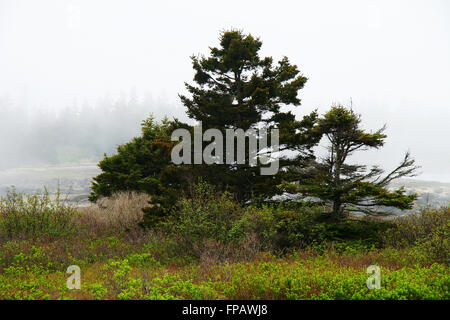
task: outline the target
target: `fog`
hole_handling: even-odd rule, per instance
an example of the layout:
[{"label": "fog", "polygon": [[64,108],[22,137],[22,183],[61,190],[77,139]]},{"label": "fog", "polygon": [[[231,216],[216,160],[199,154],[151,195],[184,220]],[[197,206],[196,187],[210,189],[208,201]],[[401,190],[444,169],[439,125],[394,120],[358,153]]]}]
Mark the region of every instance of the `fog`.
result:
[{"label": "fog", "polygon": [[365,128],[376,130],[386,122],[388,138],[383,149],[358,155],[355,160],[381,164],[391,169],[408,149],[422,167],[420,179],[450,182],[450,125],[450,2],[444,1],[360,1],[163,1],[113,0],[0,0],[0,168],[85,161],[96,162],[105,153],[112,153],[117,145],[140,133],[139,123],[152,112],[159,119],[165,114],[187,120],[177,94],[185,92],[183,82],[192,82],[193,72],[189,57],[193,54],[207,54],[210,46],[218,45],[219,31],[233,27],[260,37],[263,42],[262,55],[273,56],[275,60],[287,55],[309,80],[300,94],[302,105],[294,110],[299,117],[317,108],[324,113],[333,103],[352,104],[355,111],[361,113]]},{"label": "fog", "polygon": [[96,162],[103,157],[104,153],[111,155],[116,149],[117,145],[124,143],[141,133],[140,127],[141,121],[151,115],[158,120],[166,116],[174,117],[183,112],[178,106],[153,99],[150,95],[140,100],[133,91],[129,95],[125,94],[115,101],[107,96],[101,99],[94,105],[90,105],[85,101],[79,104],[76,99],[71,106],[55,110],[43,108],[30,109],[23,104],[14,102],[6,98],[0,99],[0,148],[3,152],[0,158],[0,169],[8,169],[21,167],[55,165],[66,164],[88,164]]}]

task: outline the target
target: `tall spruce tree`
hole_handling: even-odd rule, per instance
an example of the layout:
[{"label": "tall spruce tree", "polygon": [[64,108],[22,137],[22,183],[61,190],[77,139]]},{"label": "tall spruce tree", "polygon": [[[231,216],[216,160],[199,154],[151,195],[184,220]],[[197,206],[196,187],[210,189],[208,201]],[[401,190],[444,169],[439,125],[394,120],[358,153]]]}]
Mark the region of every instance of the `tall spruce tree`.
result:
[{"label": "tall spruce tree", "polygon": [[[186,106],[188,117],[202,122],[203,130],[213,128],[221,130],[225,134],[225,129],[254,129],[264,127],[268,132],[275,127],[279,130],[279,139],[280,151],[290,150],[298,157],[312,157],[311,149],[318,141],[311,136],[305,135],[314,123],[317,113],[311,113],[299,122],[290,111],[281,111],[282,106],[299,106],[301,101],[298,94],[308,80],[300,72],[296,65],[292,65],[286,56],[275,65],[271,57],[261,58],[259,54],[262,44],[259,39],[238,30],[231,30],[220,33],[220,46],[210,48],[210,56],[191,57],[195,74],[194,79],[195,85],[185,84],[190,96],[180,95],[182,103]],[[245,156],[245,164],[226,163],[225,154],[219,164],[198,166],[194,168],[198,175],[202,175],[209,182],[226,187],[235,194],[238,200],[244,202],[257,197],[266,198],[278,193],[276,186],[282,182],[286,174],[282,169],[274,176],[264,176],[260,175],[261,162],[251,168],[248,164],[249,151],[246,147]],[[292,163],[293,158],[283,157],[280,162],[281,168]]]},{"label": "tall spruce tree", "polygon": [[348,163],[349,157],[355,152],[373,148],[377,149],[383,146],[386,137],[384,133],[385,127],[373,133],[366,132],[360,128],[361,117],[350,109],[340,106],[334,106],[322,117],[317,120],[313,130],[316,134],[326,138],[328,145],[328,155],[321,161],[311,160],[302,167],[296,167],[291,170],[297,175],[298,185],[289,185],[288,189],[292,192],[299,192],[303,195],[316,197],[329,204],[332,208],[332,215],[335,220],[341,220],[348,212],[358,212],[370,215],[383,215],[389,213],[386,207],[402,209],[410,209],[416,197],[415,193],[408,196],[403,188],[391,191],[387,187],[390,182],[401,177],[413,176],[418,168],[408,151],[398,166],[388,174],[384,174],[384,170],[377,166],[369,168],[365,165]]}]

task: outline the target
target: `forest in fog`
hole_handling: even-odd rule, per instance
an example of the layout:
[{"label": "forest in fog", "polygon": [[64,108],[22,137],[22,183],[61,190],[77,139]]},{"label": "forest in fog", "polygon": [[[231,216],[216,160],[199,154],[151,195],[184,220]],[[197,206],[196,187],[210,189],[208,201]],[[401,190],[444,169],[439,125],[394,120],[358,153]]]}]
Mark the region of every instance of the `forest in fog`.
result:
[{"label": "forest in fog", "polygon": [[19,102],[7,96],[0,96],[0,137],[0,149],[4,155],[0,159],[0,170],[12,168],[46,165],[65,164],[94,163],[103,157],[104,153],[110,154],[114,152],[117,145],[127,142],[133,137],[139,135],[141,121],[152,115],[159,119],[164,116],[173,117],[178,110],[177,106],[148,95],[141,99],[132,91],[116,99],[105,97],[92,104],[85,102],[80,103],[76,101],[69,107],[53,109],[44,107],[32,108],[25,102]]}]

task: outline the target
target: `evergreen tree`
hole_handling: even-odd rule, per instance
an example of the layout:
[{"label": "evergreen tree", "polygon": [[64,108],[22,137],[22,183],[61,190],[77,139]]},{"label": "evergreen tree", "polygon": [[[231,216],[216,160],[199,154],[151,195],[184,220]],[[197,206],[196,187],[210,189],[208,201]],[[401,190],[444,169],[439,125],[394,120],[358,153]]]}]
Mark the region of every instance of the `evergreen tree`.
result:
[{"label": "evergreen tree", "polygon": [[[311,147],[318,142],[303,134],[305,128],[313,124],[317,115],[312,113],[299,122],[290,111],[281,111],[282,106],[300,106],[299,90],[301,90],[308,79],[301,74],[296,65],[292,65],[286,56],[275,65],[271,57],[260,58],[259,53],[262,43],[259,39],[236,30],[221,32],[220,46],[211,48],[209,57],[191,57],[195,74],[194,79],[195,85],[185,84],[190,96],[180,95],[182,103],[186,106],[188,117],[202,122],[203,130],[213,128],[221,130],[225,137],[225,129],[246,129],[266,128],[267,132],[274,128],[279,129],[280,151],[289,150],[299,156],[312,156]],[[235,194],[238,200],[243,202],[256,197],[267,198],[279,192],[278,186],[286,174],[282,169],[275,176],[264,176],[260,175],[261,162],[251,168],[249,164],[249,151],[246,147],[245,156],[245,164],[226,163],[226,154],[217,164],[198,166],[194,168],[198,175],[202,175],[207,182],[226,187]],[[282,168],[293,161],[286,157],[279,162]],[[258,156],[264,156],[262,151]]]},{"label": "evergreen tree", "polygon": [[411,209],[416,196],[415,194],[407,195],[403,188],[392,191],[387,190],[388,183],[396,179],[408,176],[413,176],[418,167],[407,151],[402,162],[391,172],[383,176],[384,172],[380,167],[374,166],[368,169],[366,165],[354,164],[348,164],[348,158],[355,152],[373,148],[377,149],[383,146],[386,137],[384,133],[385,127],[373,133],[366,132],[360,128],[361,118],[350,109],[340,106],[335,106],[322,117],[316,120],[316,124],[312,130],[314,134],[324,136],[328,143],[328,156],[321,161],[311,160],[302,167],[298,167],[291,169],[297,177],[298,182],[295,186],[289,185],[288,189],[292,192],[299,192],[303,195],[316,197],[331,205],[334,219],[338,220],[342,218],[349,212],[360,212],[371,215],[386,214],[386,209],[380,210],[380,207],[391,207],[401,209]]},{"label": "evergreen tree", "polygon": [[121,191],[130,191],[132,190],[146,192],[150,194],[157,193],[160,186],[160,177],[165,168],[169,164],[170,158],[170,152],[172,145],[170,141],[171,125],[166,119],[160,124],[156,123],[152,117],[142,122],[142,135],[134,138],[129,142],[117,147],[117,153],[110,156],[104,155],[104,159],[99,162],[99,166],[102,172],[93,179],[92,190],[90,200],[94,201],[103,196],[110,196],[114,193]]},{"label": "evergreen tree", "polygon": [[142,226],[149,227],[162,220],[174,208],[183,188],[183,173],[185,168],[179,168],[170,163],[171,151],[174,144],[170,139],[173,130],[184,125],[175,120],[171,122],[165,119],[160,123],[155,122],[152,116],[142,122],[142,135],[134,138],[128,143],[118,146],[117,153],[111,156],[104,156],[103,160],[98,163],[102,172],[93,179],[90,201],[95,201],[100,197],[107,197],[117,192],[124,191],[140,191],[151,195],[150,207],[144,208],[144,219]]}]

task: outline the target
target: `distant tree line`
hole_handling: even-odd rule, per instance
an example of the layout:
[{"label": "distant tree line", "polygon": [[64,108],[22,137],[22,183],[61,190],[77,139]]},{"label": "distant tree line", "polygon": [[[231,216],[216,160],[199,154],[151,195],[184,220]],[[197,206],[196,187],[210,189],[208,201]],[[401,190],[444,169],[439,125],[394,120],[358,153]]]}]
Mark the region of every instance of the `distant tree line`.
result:
[{"label": "distant tree line", "polygon": [[87,162],[97,162],[105,153],[112,154],[118,145],[124,143],[139,134],[139,123],[148,117],[151,113],[162,118],[162,114],[177,108],[169,103],[148,98],[140,100],[136,95],[130,94],[113,101],[109,99],[103,99],[94,106],[87,103],[61,108],[53,111],[42,107],[32,107],[18,103],[4,96],[0,96],[0,148],[2,156],[0,158],[0,170],[14,167]]}]

